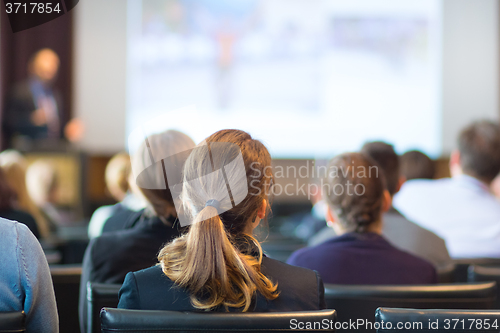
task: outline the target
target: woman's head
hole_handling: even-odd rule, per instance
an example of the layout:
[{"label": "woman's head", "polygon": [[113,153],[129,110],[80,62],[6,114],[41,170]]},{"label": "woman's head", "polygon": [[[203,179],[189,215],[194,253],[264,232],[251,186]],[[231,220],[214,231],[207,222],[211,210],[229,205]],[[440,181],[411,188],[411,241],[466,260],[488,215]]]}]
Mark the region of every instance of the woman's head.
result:
[{"label": "woman's head", "polygon": [[[251,223],[257,219],[258,215],[262,218],[268,206],[268,196],[272,182],[271,157],[266,147],[259,141],[252,138],[248,133],[238,130],[223,130],[215,133],[207,138],[191,153],[184,167],[184,177],[182,197],[184,205],[194,219],[204,210],[219,216],[225,227],[230,234],[236,236],[248,230]],[[208,200],[216,200],[219,206],[218,212],[212,207],[205,207]]]},{"label": "woman's head", "polygon": [[105,172],[105,177],[106,185],[110,193],[116,201],[121,201],[125,198],[126,194],[129,189],[128,180],[131,168],[130,163],[130,158],[128,154],[123,152],[115,155],[111,158],[106,167]]},{"label": "woman's head", "polygon": [[376,224],[381,221],[381,214],[389,208],[391,200],[386,187],[384,176],[379,167],[373,160],[368,157],[358,153],[347,153],[336,156],[329,162],[328,169],[328,174],[323,187],[324,196],[329,208],[329,219],[339,224],[344,232],[363,232],[372,231]]},{"label": "woman's head", "polygon": [[34,217],[36,221],[42,237],[47,237],[50,232],[50,228],[49,224],[37,206],[31,198],[26,185],[26,172],[28,163],[24,157],[18,151],[9,149],[0,153],[0,166],[4,172],[6,177],[5,177],[10,187],[15,191],[17,199],[17,207],[22,210],[29,212]]},{"label": "woman's head", "polygon": [[[265,217],[269,190],[272,183],[271,160],[269,153],[261,142],[252,138],[249,134],[238,130],[223,130],[212,135],[194,149],[185,163],[182,196],[184,206],[190,211],[192,220],[188,233],[175,240],[163,248],[158,257],[164,273],[177,284],[190,292],[192,304],[199,309],[210,310],[220,306],[240,308],[247,312],[256,292],[260,292],[265,298],[271,300],[278,297],[277,288],[269,279],[260,272],[262,253],[259,243],[250,235],[260,219]],[[257,251],[246,251],[253,246]]]},{"label": "woman's head", "polygon": [[48,203],[52,203],[56,201],[56,198],[58,186],[58,176],[57,171],[53,164],[45,160],[41,159],[31,164],[27,169],[26,180],[28,192],[35,203],[40,207],[44,206]]},{"label": "woman's head", "polygon": [[[180,179],[180,175],[185,161],[190,151],[194,148],[195,144],[191,138],[185,134],[174,130],[169,130],[164,132],[148,136],[146,139],[131,156],[132,167],[134,180],[137,186],[151,206],[156,215],[166,217],[170,215],[176,215],[173,196],[169,188],[169,182],[177,182],[176,178]],[[167,182],[166,168],[170,171]]]}]

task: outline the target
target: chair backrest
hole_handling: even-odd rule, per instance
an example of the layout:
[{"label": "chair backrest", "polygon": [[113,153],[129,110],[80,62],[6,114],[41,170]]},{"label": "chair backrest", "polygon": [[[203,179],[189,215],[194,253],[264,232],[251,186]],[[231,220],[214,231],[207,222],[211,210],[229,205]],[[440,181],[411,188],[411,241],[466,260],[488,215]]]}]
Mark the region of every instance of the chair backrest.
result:
[{"label": "chair backrest", "polygon": [[23,310],[18,312],[0,312],[0,333],[15,333],[26,332],[25,323],[25,314]]},{"label": "chair backrest", "polygon": [[[355,321],[358,319],[373,320],[375,311],[379,307],[434,309],[436,308],[463,309],[492,309],[496,298],[496,282],[486,282],[485,283],[463,284],[412,285],[325,285],[325,297],[328,308],[337,309],[339,322]],[[359,329],[365,332],[374,332],[374,330]]]},{"label": "chair backrest", "polygon": [[454,282],[467,282],[468,276],[468,268],[470,265],[493,266],[500,266],[500,258],[464,258],[462,259],[454,259],[453,261],[456,267],[455,272]]},{"label": "chair backrest", "polygon": [[106,307],[117,308],[119,301],[118,294],[122,284],[109,284],[95,283],[87,282],[87,333],[97,333],[101,332],[100,313],[102,308]]},{"label": "chair backrest", "polygon": [[438,281],[438,283],[451,283],[455,282],[454,280],[456,268],[455,265],[447,265],[446,267],[437,269]]},{"label": "chair backrest", "polygon": [[431,332],[435,333],[466,332],[476,333],[496,331],[500,331],[500,311],[496,310],[438,310],[434,309],[426,310],[391,308],[380,308],[376,310],[375,317],[376,321],[375,325],[378,333],[387,332],[396,333],[400,332],[409,333],[416,333]]},{"label": "chair backrest", "polygon": [[[468,273],[468,282],[478,282],[493,281],[497,282],[497,285],[500,284],[500,267],[495,267],[479,266],[473,265],[469,266]],[[497,289],[497,297],[494,308],[496,309],[500,309],[500,289]]]},{"label": "chair backrest", "polygon": [[50,266],[50,270],[53,283],[59,318],[59,324],[60,332],[79,332],[78,305],[78,301],[79,287],[82,269],[80,265],[55,265]]},{"label": "chair backrest", "polygon": [[157,333],[202,332],[248,333],[285,332],[295,332],[300,329],[308,328],[310,332],[335,332],[336,310],[324,310],[299,312],[237,313],[204,313],[190,312],[129,310],[104,308],[101,312],[102,333],[114,333],[153,332]]}]

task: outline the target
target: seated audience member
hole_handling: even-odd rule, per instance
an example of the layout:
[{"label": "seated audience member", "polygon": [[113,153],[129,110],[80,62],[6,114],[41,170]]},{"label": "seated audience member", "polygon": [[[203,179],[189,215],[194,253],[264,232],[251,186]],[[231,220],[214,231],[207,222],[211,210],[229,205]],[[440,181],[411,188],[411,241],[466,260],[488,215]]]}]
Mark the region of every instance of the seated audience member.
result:
[{"label": "seated audience member", "polygon": [[[384,223],[382,229],[382,234],[387,240],[398,248],[422,258],[434,264],[438,270],[448,270],[454,266],[447,249],[444,240],[432,232],[408,220],[392,206],[383,216]],[[373,159],[380,168],[380,171],[384,174],[388,191],[392,198],[397,193],[404,182],[404,178],[400,177],[399,166],[399,159],[392,145],[382,142],[369,142],[362,147],[361,153]],[[323,238],[323,241],[334,236],[335,232],[333,228],[326,227],[322,234],[316,236],[317,242],[321,237],[330,236],[327,238]]]},{"label": "seated audience member", "polygon": [[[392,206],[387,213],[385,213],[383,218],[384,222],[382,234],[386,239],[398,248],[425,259],[435,265],[437,269],[450,269],[454,265],[449,254],[444,240],[432,232],[408,220]],[[399,190],[406,179],[400,177],[399,158],[394,150],[393,146],[383,142],[371,142],[366,144],[361,148],[361,153],[372,158],[380,167],[385,177],[388,190],[392,198]]]},{"label": "seated audience member", "polygon": [[131,187],[134,182],[132,178],[129,186],[129,179],[131,175],[131,168],[129,155],[125,153],[120,153],[113,156],[106,167],[105,174],[106,185],[110,194],[118,203],[114,205],[103,206],[97,209],[93,214],[89,223],[88,232],[89,238],[94,238],[99,236],[104,232],[115,231],[124,229],[128,220],[131,215],[145,207],[145,202],[134,193],[130,191]]},{"label": "seated audience member", "polygon": [[45,218],[55,227],[67,224],[69,223],[59,211],[55,205],[58,187],[58,176],[54,166],[50,163],[42,160],[38,160],[29,166],[26,173],[26,182],[29,195],[41,211]]},{"label": "seated audience member", "polygon": [[26,332],[54,333],[59,331],[58,316],[52,281],[48,265],[41,247],[37,240],[25,225],[0,218],[0,312],[24,311],[26,315]]},{"label": "seated audience member", "polygon": [[435,174],[435,166],[434,161],[430,159],[427,155],[417,150],[413,150],[405,153],[400,157],[401,170],[400,171],[401,175],[407,180],[418,179],[433,179]]},{"label": "seated audience member", "polygon": [[394,205],[404,216],[444,238],[451,256],[455,258],[500,257],[500,204],[488,188],[490,184],[500,170],[500,129],[498,124],[486,121],[480,121],[470,125],[461,132],[458,139],[458,149],[451,154],[450,163],[451,178],[432,180],[412,180],[405,183],[399,193],[395,196]]},{"label": "seated audience member", "polygon": [[35,219],[41,238],[45,238],[49,236],[51,231],[51,227],[48,221],[44,217],[40,210],[30,197],[26,185],[26,176],[27,162],[23,156],[18,151],[9,149],[0,153],[0,166],[4,172],[8,184],[15,192],[17,200],[17,208],[30,214]]},{"label": "seated audience member", "polygon": [[161,160],[147,167],[150,160],[150,151],[154,152],[155,156],[169,157],[169,163],[179,166],[179,174],[187,156],[180,153],[191,150],[195,145],[191,138],[180,132],[171,130],[149,136],[147,140],[148,146],[144,142],[132,157],[134,164],[142,173],[133,172],[139,187],[148,202],[148,207],[139,211],[129,219],[130,223],[128,229],[104,233],[100,236],[91,240],[84,255],[80,288],[80,303],[79,307],[82,332],[86,332],[86,285],[88,281],[102,283],[123,283],[125,277],[128,272],[135,271],[149,267],[157,263],[157,255],[163,245],[181,234],[182,230],[178,220],[173,197],[165,181]]},{"label": "seated audience member", "polygon": [[[230,311],[253,312],[316,310],[324,308],[324,287],[317,272],[287,265],[264,256],[259,242],[252,236],[253,231],[266,216],[269,208],[268,196],[272,182],[271,158],[265,146],[247,133],[237,130],[222,130],[211,135],[191,153],[184,167],[184,181],[181,196],[184,204],[191,214],[189,232],[166,245],[157,256],[160,264],[141,271],[128,274],[120,291],[119,308],[153,310],[198,311]],[[242,157],[243,165],[233,162],[238,156]],[[230,183],[231,197],[228,192],[226,180]],[[212,164],[219,171],[213,172]]]},{"label": "seated audience member", "polygon": [[387,190],[383,173],[379,172],[377,164],[370,158],[358,153],[346,153],[333,158],[329,163],[328,174],[323,190],[324,196],[328,205],[327,218],[336,230],[337,236],[319,245],[298,250],[287,260],[290,264],[317,270],[326,283],[341,284],[425,284],[437,282],[436,271],[432,264],[420,258],[396,248],[382,236],[384,213],[390,209],[391,203],[391,196]]},{"label": "seated audience member", "polygon": [[10,220],[16,221],[26,225],[30,230],[36,238],[40,238],[40,233],[36,222],[32,216],[28,213],[24,211],[17,209],[17,198],[15,193],[12,189],[7,182],[5,175],[2,169],[0,167],[0,217]]}]

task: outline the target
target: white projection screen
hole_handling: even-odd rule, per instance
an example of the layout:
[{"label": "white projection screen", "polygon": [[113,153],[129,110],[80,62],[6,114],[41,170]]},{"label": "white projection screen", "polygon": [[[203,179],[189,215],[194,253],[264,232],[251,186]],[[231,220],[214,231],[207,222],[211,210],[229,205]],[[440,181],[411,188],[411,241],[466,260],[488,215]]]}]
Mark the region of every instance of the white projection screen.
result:
[{"label": "white projection screen", "polygon": [[127,16],[127,106],[126,129],[128,135],[141,126],[146,134],[172,129],[183,131],[198,142],[215,131],[226,128],[244,129],[265,143],[275,158],[328,158],[338,153],[357,150],[367,140],[382,140],[393,143],[399,153],[412,149],[419,149],[434,157],[440,156],[442,147],[441,130],[442,65],[441,60],[441,0],[129,0]]}]

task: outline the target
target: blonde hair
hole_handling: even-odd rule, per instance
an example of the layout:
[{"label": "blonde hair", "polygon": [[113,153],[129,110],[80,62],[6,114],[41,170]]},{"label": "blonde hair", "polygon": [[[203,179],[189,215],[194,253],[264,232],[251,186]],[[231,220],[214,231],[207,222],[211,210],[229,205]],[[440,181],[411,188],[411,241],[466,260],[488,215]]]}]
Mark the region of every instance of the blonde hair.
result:
[{"label": "blonde hair", "polygon": [[50,232],[50,227],[48,222],[44,217],[40,210],[31,198],[28,192],[26,184],[26,177],[27,163],[25,159],[18,151],[12,150],[7,150],[0,153],[0,166],[5,173],[7,182],[9,185],[15,192],[17,196],[17,204],[18,208],[31,214],[36,221],[41,237],[47,237]]},{"label": "blonde hair", "polygon": [[[253,298],[258,290],[268,301],[278,298],[277,286],[261,272],[262,250],[259,243],[250,235],[246,234],[248,223],[257,217],[257,213],[268,193],[272,183],[271,158],[265,146],[245,132],[236,130],[222,130],[205,139],[206,144],[199,146],[191,153],[184,167],[184,177],[182,197],[184,205],[191,210],[193,218],[188,233],[176,239],[161,250],[158,257],[164,274],[181,287],[185,288],[189,291],[192,305],[197,309],[212,310],[220,306],[238,308],[245,312],[249,310]],[[204,176],[213,173],[217,166],[227,168],[234,160],[236,153],[233,149],[226,149],[217,154],[209,147],[220,142],[232,143],[242,155],[244,164],[243,179],[234,179],[228,196],[223,194],[227,188],[225,179],[234,176],[229,171],[225,177],[214,177],[209,180]],[[223,212],[212,206],[206,206],[206,202],[212,199],[217,199]],[[249,252],[255,246],[258,250],[258,255]],[[245,193],[238,202],[236,198],[242,193]]]},{"label": "blonde hair", "polygon": [[26,179],[28,192],[34,202],[39,206],[51,201],[51,197],[58,184],[58,179],[55,167],[50,162],[40,159],[31,164],[26,171]]},{"label": "blonde hair", "polygon": [[105,177],[106,185],[108,189],[111,194],[117,201],[121,201],[125,196],[129,188],[128,180],[131,169],[131,164],[129,154],[122,152],[113,156],[108,163],[105,170]]},{"label": "blonde hair", "polygon": [[190,150],[195,147],[195,143],[190,137],[183,133],[175,130],[168,130],[166,131],[148,136],[145,141],[141,142],[136,151],[131,153],[131,163],[133,180],[146,200],[148,201],[150,210],[156,215],[166,217],[171,214],[175,215],[174,201],[169,182],[173,181],[172,185],[176,184],[177,179],[170,178],[167,182],[164,168],[168,162],[176,170],[169,175],[180,173]]}]

